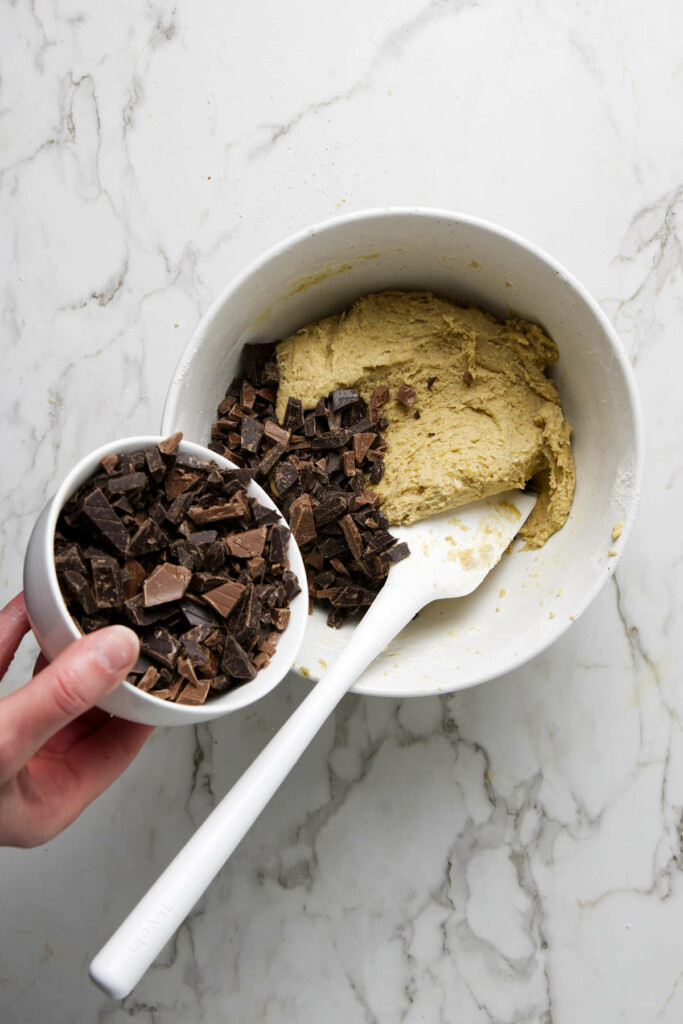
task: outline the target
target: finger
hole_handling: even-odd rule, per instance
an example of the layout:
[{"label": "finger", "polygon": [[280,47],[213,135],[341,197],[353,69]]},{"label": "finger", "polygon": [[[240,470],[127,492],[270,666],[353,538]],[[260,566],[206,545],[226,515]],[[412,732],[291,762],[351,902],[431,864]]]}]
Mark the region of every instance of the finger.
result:
[{"label": "finger", "polygon": [[30,630],[23,594],[18,595],[0,611],[0,679],[4,676],[24,635]]},{"label": "finger", "polygon": [[0,840],[3,844],[27,848],[47,842],[71,824],[89,804],[121,774],[134,758],[154,728],[111,717],[105,725],[79,743],[63,758],[45,757],[42,751],[30,759],[17,777],[23,799],[15,806],[0,804]]},{"label": "finger", "polygon": [[49,663],[41,651],[36,661],[34,666],[34,670],[33,674],[35,675],[48,665]]},{"label": "finger", "polygon": [[138,657],[139,643],[137,636],[126,627],[116,625],[94,632],[74,642],[48,666],[21,688],[0,701],[0,779],[9,777],[58,730],[74,720],[103,698],[121,682]]},{"label": "finger", "polygon": [[[40,754],[31,760],[25,769],[32,777],[32,789],[37,795],[34,805],[41,818],[34,828],[27,827],[23,845],[34,845],[52,838],[73,822],[90,803],[115,781],[135,757],[149,736],[154,731],[154,727],[112,717],[104,726],[74,746],[64,758],[54,760],[46,759]],[[45,813],[46,806],[51,812]]]},{"label": "finger", "polygon": [[83,739],[100,729],[112,716],[100,708],[92,708],[77,719],[65,726],[47,740],[40,749],[41,756],[52,757],[63,757],[69,750]]}]

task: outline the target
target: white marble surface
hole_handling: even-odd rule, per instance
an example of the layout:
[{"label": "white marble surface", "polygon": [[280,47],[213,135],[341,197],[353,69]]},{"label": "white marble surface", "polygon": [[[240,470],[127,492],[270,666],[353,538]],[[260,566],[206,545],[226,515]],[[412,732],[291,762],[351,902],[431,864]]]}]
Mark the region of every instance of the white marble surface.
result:
[{"label": "white marble surface", "polygon": [[[44,498],[77,457],[113,436],[157,428],[170,371],[203,309],[244,263],[294,230],[342,211],[395,203],[440,206],[486,216],[535,240],[568,266],[597,297],[619,330],[635,367],[649,432],[646,483],[639,523],[614,581],[557,646],[518,673],[450,698],[405,701],[347,698],[194,913],[131,997],[119,1005],[90,986],[85,964],[124,914],[307,690],[295,677],[264,702],[215,725],[156,734],[127,774],[65,834],[42,850],[0,852],[0,1019],[8,1024],[179,1024],[229,1021],[310,1024],[531,1024],[678,1024],[683,1018],[683,735],[683,587],[681,576],[683,261],[682,9],[677,0],[545,4],[537,0],[351,0],[335,5],[305,0],[181,0],[174,6],[150,0],[16,0],[0,6],[0,298],[1,330],[0,420],[5,457],[0,472],[0,584],[6,599],[18,590],[24,545]],[[20,685],[36,651],[27,641],[2,689]]]}]

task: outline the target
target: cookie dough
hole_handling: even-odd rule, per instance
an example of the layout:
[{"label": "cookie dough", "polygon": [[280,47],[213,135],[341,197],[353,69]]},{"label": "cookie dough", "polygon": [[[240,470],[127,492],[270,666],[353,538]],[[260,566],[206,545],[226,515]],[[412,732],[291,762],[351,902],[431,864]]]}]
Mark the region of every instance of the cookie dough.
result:
[{"label": "cookie dough", "polygon": [[[502,322],[476,308],[464,308],[425,292],[384,292],[359,299],[349,311],[314,322],[277,345],[277,359],[280,377],[276,415],[281,419],[289,396],[300,398],[306,408],[313,408],[320,398],[341,387],[357,387],[367,400],[376,386],[387,383],[392,397],[383,410],[388,419],[386,473],[376,489],[390,523],[404,524],[513,488],[523,488],[532,477],[538,491],[537,505],[521,531],[529,548],[538,548],[567,521],[576,482],[569,425],[564,418],[556,388],[545,372],[559,357],[557,346],[536,324],[514,317]],[[416,391],[416,400],[408,407],[394,397],[402,384]]]}]

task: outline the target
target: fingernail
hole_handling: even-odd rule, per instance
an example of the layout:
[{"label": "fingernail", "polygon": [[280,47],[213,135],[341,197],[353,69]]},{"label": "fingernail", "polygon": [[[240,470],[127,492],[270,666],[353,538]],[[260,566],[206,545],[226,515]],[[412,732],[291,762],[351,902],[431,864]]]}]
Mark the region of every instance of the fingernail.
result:
[{"label": "fingernail", "polygon": [[111,671],[121,671],[136,661],[139,651],[139,641],[137,635],[127,627],[119,625],[107,627],[93,634],[92,640],[95,651]]}]

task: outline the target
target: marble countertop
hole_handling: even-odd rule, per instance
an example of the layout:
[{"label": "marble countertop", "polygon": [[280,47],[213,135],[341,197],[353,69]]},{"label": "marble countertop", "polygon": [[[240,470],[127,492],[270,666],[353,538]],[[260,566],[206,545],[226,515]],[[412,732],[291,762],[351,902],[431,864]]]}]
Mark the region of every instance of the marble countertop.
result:
[{"label": "marble countertop", "polygon": [[[37,512],[74,460],[114,436],[157,429],[171,371],[201,313],[238,270],[294,230],[344,211],[389,205],[430,205],[481,215],[534,240],[562,262],[593,292],[620,333],[635,369],[647,424],[647,477],[638,525],[613,580],[575,626],[535,662],[492,683],[448,697],[400,701],[349,696],[342,704],[171,944],[130,997],[118,1004],[90,985],[86,964],[134,902],[306,693],[306,681],[291,676],[263,702],[209,726],[157,732],[133,766],[71,829],[43,849],[0,851],[0,1018],[8,1024],[218,1024],[223,1021],[324,1024],[678,1024],[683,1018],[683,735],[681,538],[676,530],[683,496],[683,300],[683,78],[680,49],[683,10],[677,0],[544,4],[536,0],[348,0],[343,4],[241,0],[190,3],[17,0],[0,8],[1,427],[0,578],[4,602],[20,588],[22,555]],[[27,640],[2,688],[6,693],[24,680],[37,651]]]}]

